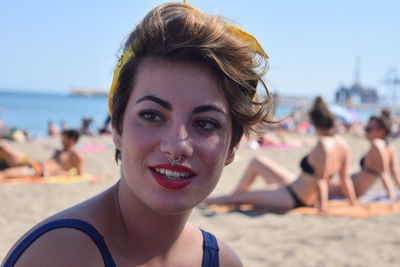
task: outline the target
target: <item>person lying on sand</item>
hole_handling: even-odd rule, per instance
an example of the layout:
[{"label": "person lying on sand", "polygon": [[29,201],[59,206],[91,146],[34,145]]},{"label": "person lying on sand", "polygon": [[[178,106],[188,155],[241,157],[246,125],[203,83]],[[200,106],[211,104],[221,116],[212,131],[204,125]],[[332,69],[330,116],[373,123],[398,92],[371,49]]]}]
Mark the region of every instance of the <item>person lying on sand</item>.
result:
[{"label": "person lying on sand", "polygon": [[83,157],[79,154],[75,148],[75,145],[79,138],[79,132],[75,130],[64,130],[61,136],[61,140],[63,148],[62,150],[56,150],[51,158],[42,162],[30,159],[27,156],[15,151],[8,145],[4,142],[0,142],[0,159],[1,163],[0,180],[30,177],[57,176],[62,175],[82,175],[83,171]]},{"label": "person lying on sand", "polygon": [[[326,104],[321,97],[317,97],[310,112],[310,117],[315,127],[318,138],[317,144],[308,155],[304,157],[300,164],[302,172],[297,179],[287,170],[271,160],[264,158],[257,158],[251,162],[238,185],[232,194],[223,196],[208,198],[204,203],[208,205],[249,204],[270,210],[279,211],[287,211],[299,207],[311,206],[316,205],[320,211],[326,211],[328,202],[328,187],[332,176],[339,174],[342,189],[352,206],[357,203],[352,182],[348,175],[349,149],[344,139],[334,134],[334,116],[329,110]],[[250,186],[254,183],[256,176],[260,175],[265,179],[267,183],[274,183],[277,187],[263,190],[249,191]]]}]

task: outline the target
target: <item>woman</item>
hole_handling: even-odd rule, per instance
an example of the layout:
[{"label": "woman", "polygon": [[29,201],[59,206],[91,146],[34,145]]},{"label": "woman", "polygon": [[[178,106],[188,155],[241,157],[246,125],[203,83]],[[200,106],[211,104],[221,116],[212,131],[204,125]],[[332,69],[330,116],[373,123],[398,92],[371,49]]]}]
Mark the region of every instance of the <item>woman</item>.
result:
[{"label": "woman", "polygon": [[[266,72],[267,56],[254,38],[235,27],[224,23],[219,17],[207,15],[187,4],[170,3],[153,8],[127,39],[122,56],[117,64],[111,89],[109,106],[112,119],[113,139],[116,149],[116,159],[121,162],[121,177],[117,184],[94,198],[51,217],[33,228],[28,234],[28,240],[42,236],[31,244],[27,241],[19,241],[8,257],[7,267],[17,258],[16,266],[49,266],[55,263],[59,266],[218,266],[242,266],[241,261],[232,249],[212,235],[186,223],[193,208],[207,197],[216,185],[224,167],[232,161],[242,134],[250,131],[259,123],[267,123],[270,115],[269,92],[264,85],[267,100],[256,103],[252,102],[258,83]],[[83,233],[70,228],[80,229]],[[47,232],[49,228],[57,230]]]},{"label": "woman", "polygon": [[[389,144],[387,139],[391,131],[391,123],[390,112],[386,110],[383,110],[380,116],[371,116],[365,128],[365,135],[370,144],[370,148],[365,156],[360,161],[361,170],[351,176],[357,197],[363,196],[368,190],[379,178],[382,179],[383,184],[392,203],[396,203],[397,198],[391,177],[395,180],[396,184],[400,189],[400,179],[397,166],[398,163],[396,151]],[[330,194],[338,196],[343,195],[340,189],[335,185],[331,185],[329,190]]]},{"label": "woman", "polygon": [[[328,198],[328,187],[330,179],[333,175],[338,174],[341,182],[341,187],[352,205],[356,203],[354,190],[348,174],[349,151],[346,142],[340,137],[334,134],[334,117],[321,97],[317,97],[310,112],[310,117],[316,131],[318,138],[318,142],[309,154],[303,158],[300,164],[302,171],[297,179],[287,170],[270,160],[259,157],[252,161],[245,172],[243,177],[234,191],[231,195],[210,198],[205,201],[206,204],[215,204],[219,205],[232,204],[251,204],[272,210],[281,211],[286,211],[297,207],[317,205],[320,211],[326,211]],[[258,174],[262,176],[267,183],[272,183],[279,186],[271,189],[252,191],[248,191]]]},{"label": "woman", "polygon": [[80,135],[78,131],[69,129],[71,130],[64,130],[61,136],[62,150],[56,150],[51,158],[44,161],[38,161],[26,158],[28,157],[13,150],[10,146],[3,142],[0,142],[0,181],[5,180],[32,177],[54,176],[65,175],[79,175],[83,174],[83,159],[79,152],[76,150],[75,146],[79,139]]}]

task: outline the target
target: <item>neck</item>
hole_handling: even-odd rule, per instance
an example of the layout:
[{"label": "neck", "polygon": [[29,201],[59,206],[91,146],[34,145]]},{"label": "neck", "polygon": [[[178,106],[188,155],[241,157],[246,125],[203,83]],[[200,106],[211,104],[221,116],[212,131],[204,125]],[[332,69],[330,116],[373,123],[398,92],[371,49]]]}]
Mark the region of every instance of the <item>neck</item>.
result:
[{"label": "neck", "polygon": [[389,143],[388,142],[387,138],[383,137],[373,137],[375,138],[370,138],[369,140],[371,143],[375,141],[376,140],[381,140],[385,142],[385,143]]},{"label": "neck", "polygon": [[316,129],[316,133],[319,137],[328,136],[332,136],[334,135],[334,131],[331,129],[327,130],[323,129]]},{"label": "neck", "polygon": [[119,213],[119,221],[122,225],[122,231],[118,237],[118,246],[125,251],[129,257],[143,263],[160,255],[166,255],[176,242],[184,229],[191,210],[177,214],[162,214],[150,208],[140,201],[130,190],[123,177],[116,186],[115,195],[115,204]]},{"label": "neck", "polygon": [[73,150],[74,146],[75,145],[70,145],[68,146],[63,146],[63,151],[69,151]]}]

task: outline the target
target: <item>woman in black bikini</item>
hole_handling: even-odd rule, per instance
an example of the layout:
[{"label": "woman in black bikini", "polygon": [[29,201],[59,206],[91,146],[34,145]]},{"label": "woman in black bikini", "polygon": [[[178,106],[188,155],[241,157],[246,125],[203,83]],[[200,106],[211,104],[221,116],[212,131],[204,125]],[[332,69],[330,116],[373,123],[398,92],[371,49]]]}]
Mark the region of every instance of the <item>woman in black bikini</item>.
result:
[{"label": "woman in black bikini", "polygon": [[[391,177],[400,189],[400,179],[397,166],[398,162],[397,158],[397,154],[393,147],[390,146],[387,139],[390,133],[391,125],[390,112],[386,110],[383,110],[380,116],[372,116],[369,120],[365,128],[365,135],[370,144],[370,148],[364,157],[361,158],[360,163],[361,170],[351,176],[354,185],[355,191],[357,197],[363,196],[379,178],[381,179],[389,197],[392,203],[396,203],[396,195],[393,183]],[[329,192],[333,195],[341,196],[343,195],[340,189],[337,185],[330,185]]]},{"label": "woman in black bikini", "polygon": [[[328,197],[328,187],[331,177],[336,174],[340,176],[341,187],[345,193],[351,204],[356,204],[356,199],[352,183],[348,175],[349,150],[346,142],[340,137],[334,134],[334,117],[321,97],[317,97],[309,114],[312,122],[315,127],[318,138],[318,142],[309,154],[303,158],[300,164],[302,171],[296,180],[294,175],[276,163],[266,158],[259,157],[253,160],[245,172],[243,177],[234,191],[231,195],[210,198],[205,201],[206,204],[215,204],[219,205],[232,204],[250,204],[271,210],[284,211],[303,206],[311,206],[316,204],[320,211],[326,210]],[[259,174],[268,184],[272,183],[280,185],[276,188],[263,190],[248,190]]]}]

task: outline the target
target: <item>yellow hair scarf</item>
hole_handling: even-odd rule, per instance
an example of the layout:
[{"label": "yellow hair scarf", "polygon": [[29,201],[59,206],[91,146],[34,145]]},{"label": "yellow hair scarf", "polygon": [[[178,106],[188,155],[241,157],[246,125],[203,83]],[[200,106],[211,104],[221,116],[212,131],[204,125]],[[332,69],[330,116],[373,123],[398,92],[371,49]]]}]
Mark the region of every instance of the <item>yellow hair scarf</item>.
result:
[{"label": "yellow hair scarf", "polygon": [[[133,49],[128,47],[124,52],[119,59],[117,64],[115,68],[112,82],[108,98],[108,110],[110,115],[112,115],[112,99],[119,85],[119,79],[120,73],[123,67],[129,60],[134,54]],[[248,45],[250,49],[259,54],[267,59],[269,58],[267,54],[259,43],[256,38],[243,30],[232,24],[225,24],[229,32],[230,32],[236,37]],[[186,0],[182,1],[187,4]]]}]

